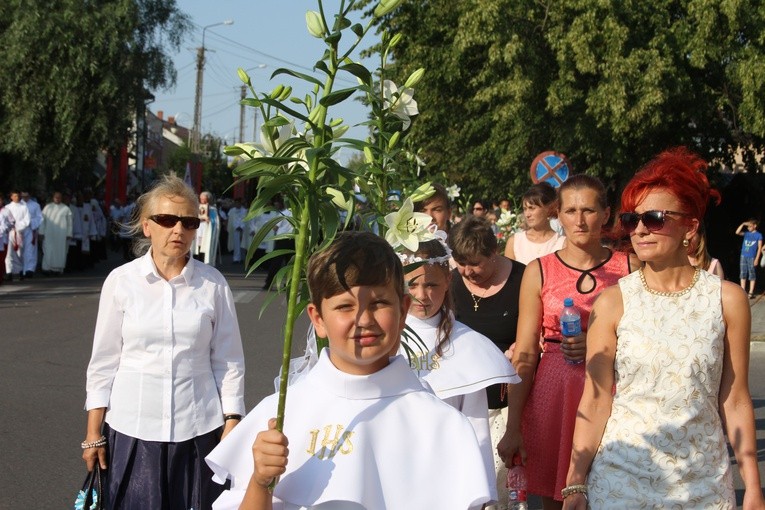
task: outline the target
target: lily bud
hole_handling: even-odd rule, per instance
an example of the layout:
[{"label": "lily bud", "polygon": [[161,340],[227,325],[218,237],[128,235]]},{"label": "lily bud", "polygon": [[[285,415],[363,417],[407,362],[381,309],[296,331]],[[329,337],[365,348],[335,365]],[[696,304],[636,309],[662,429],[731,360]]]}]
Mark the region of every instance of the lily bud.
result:
[{"label": "lily bud", "polygon": [[409,76],[404,85],[404,88],[410,88],[415,86],[422,78],[424,74],[425,70],[424,68],[420,68],[416,70]]},{"label": "lily bud", "polygon": [[310,112],[308,119],[310,122],[315,124],[318,120],[320,113],[321,107],[317,106]]},{"label": "lily bud", "polygon": [[366,146],[365,146],[363,150],[365,157],[365,162],[369,164],[373,163],[374,159],[372,152],[370,147]]},{"label": "lily bud", "polygon": [[290,86],[286,86],[281,94],[280,94],[278,100],[283,101],[290,97],[292,91],[292,87]]},{"label": "lily bud", "polygon": [[272,99],[276,99],[280,96],[284,89],[284,85],[280,84],[272,90],[269,97]]},{"label": "lily bud", "polygon": [[396,144],[398,141],[400,137],[401,132],[400,131],[396,131],[391,137],[388,144],[388,149],[392,149]]},{"label": "lily bud", "polygon": [[240,67],[240,68],[237,69],[237,73],[240,80],[245,84],[249,86],[251,84],[251,80],[249,76],[245,70]]},{"label": "lily bud", "polygon": [[416,188],[410,195],[409,198],[411,198],[412,202],[418,202],[427,199],[435,193],[435,189],[433,187],[431,182],[428,182]]},{"label": "lily bud", "polygon": [[403,0],[381,0],[377,7],[375,8],[374,13],[374,17],[381,17],[387,14],[397,7]]},{"label": "lily bud", "polygon": [[350,126],[346,124],[347,125],[342,125],[333,130],[333,137],[338,138],[343,136],[348,130]]},{"label": "lily bud", "polygon": [[401,40],[402,38],[402,34],[400,33],[396,33],[391,39],[389,43],[389,49],[391,49],[397,45]]},{"label": "lily bud", "polygon": [[335,127],[341,124],[342,124],[343,120],[342,118],[338,118],[336,119],[332,119],[329,124],[331,127]]},{"label": "lily bud", "polygon": [[320,39],[324,37],[325,29],[324,24],[322,21],[320,14],[314,11],[307,11],[305,16],[306,22],[307,27],[310,34],[315,37]]}]

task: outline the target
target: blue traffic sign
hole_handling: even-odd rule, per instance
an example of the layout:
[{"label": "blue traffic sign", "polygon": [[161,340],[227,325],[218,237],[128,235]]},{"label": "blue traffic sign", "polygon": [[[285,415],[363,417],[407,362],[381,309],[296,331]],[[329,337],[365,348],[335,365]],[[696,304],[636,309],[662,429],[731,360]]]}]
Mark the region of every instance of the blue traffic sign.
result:
[{"label": "blue traffic sign", "polygon": [[547,151],[536,156],[531,165],[530,172],[531,179],[534,183],[547,182],[555,188],[559,187],[572,174],[572,168],[567,158],[564,154],[552,151]]}]

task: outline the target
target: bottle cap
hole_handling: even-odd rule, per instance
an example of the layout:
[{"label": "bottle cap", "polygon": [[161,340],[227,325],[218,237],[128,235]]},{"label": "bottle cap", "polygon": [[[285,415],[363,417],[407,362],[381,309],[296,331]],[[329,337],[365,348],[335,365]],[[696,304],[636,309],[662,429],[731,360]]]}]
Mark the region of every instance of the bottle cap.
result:
[{"label": "bottle cap", "polygon": [[568,297],[564,299],[564,307],[570,307],[574,306],[574,302],[572,298]]}]

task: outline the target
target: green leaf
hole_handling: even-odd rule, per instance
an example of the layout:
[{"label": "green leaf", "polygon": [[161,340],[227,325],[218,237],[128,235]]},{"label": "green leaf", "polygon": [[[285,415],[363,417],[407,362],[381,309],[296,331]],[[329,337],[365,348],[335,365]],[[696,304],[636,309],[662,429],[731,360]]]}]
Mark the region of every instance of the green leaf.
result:
[{"label": "green leaf", "polygon": [[322,87],[323,83],[316,78],[312,76],[285,68],[279,68],[272,73],[272,79],[278,75],[285,74],[295,77]]},{"label": "green leaf", "polygon": [[339,67],[339,70],[345,71],[353,75],[367,85],[372,85],[372,75],[368,69],[364,66],[360,64],[356,63],[350,63]]},{"label": "green leaf", "polygon": [[352,24],[351,29],[357,37],[362,37],[364,34],[364,30],[362,25],[358,23],[357,23],[353,25]]},{"label": "green leaf", "polygon": [[342,33],[338,31],[331,34],[325,38],[326,43],[333,46],[337,45],[341,39],[342,35]]},{"label": "green leaf", "polygon": [[270,127],[279,127],[290,124],[290,120],[282,116],[275,116],[265,121],[264,125]]},{"label": "green leaf", "polygon": [[241,100],[240,99],[240,104],[245,106],[256,107],[256,108],[261,106],[261,101],[256,98],[246,98]]},{"label": "green leaf", "polygon": [[328,75],[330,75],[331,74],[329,69],[326,64],[323,60],[320,60],[315,63],[314,68],[323,72]]},{"label": "green leaf", "polygon": [[329,95],[325,96],[320,99],[320,104],[325,107],[328,107],[334,105],[343,101],[349,97],[358,90],[357,87],[353,87],[349,88],[343,89],[330,93]]},{"label": "green leaf", "polygon": [[337,22],[336,25],[336,29],[339,30],[343,30],[351,26],[352,22],[347,17],[341,16],[340,17],[339,15],[335,17]]},{"label": "green leaf", "polygon": [[[323,202],[320,206],[324,229],[322,242],[319,247],[319,250],[326,248],[334,239],[339,229],[339,216],[336,208],[332,204],[331,202]],[[349,212],[348,217],[352,217],[352,212]]]}]

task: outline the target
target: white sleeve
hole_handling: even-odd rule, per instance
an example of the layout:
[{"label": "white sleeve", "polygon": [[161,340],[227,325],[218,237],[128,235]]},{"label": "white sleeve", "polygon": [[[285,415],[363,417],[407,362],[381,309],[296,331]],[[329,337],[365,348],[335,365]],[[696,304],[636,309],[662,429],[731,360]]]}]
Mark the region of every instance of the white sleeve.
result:
[{"label": "white sleeve", "polygon": [[118,289],[119,273],[112,272],[103,284],[99,304],[91,357],[87,371],[87,380],[86,387],[87,393],[85,410],[103,407],[107,407],[110,399],[112,384],[119,365],[122,348],[122,324],[124,312],[115,294]]},{"label": "white sleeve", "polygon": [[213,337],[211,341],[211,365],[221,399],[222,407],[224,414],[245,414],[243,394],[244,390],[244,358],[240,332],[232,292],[226,283],[220,284],[216,294],[215,313],[216,317],[214,327]]}]

